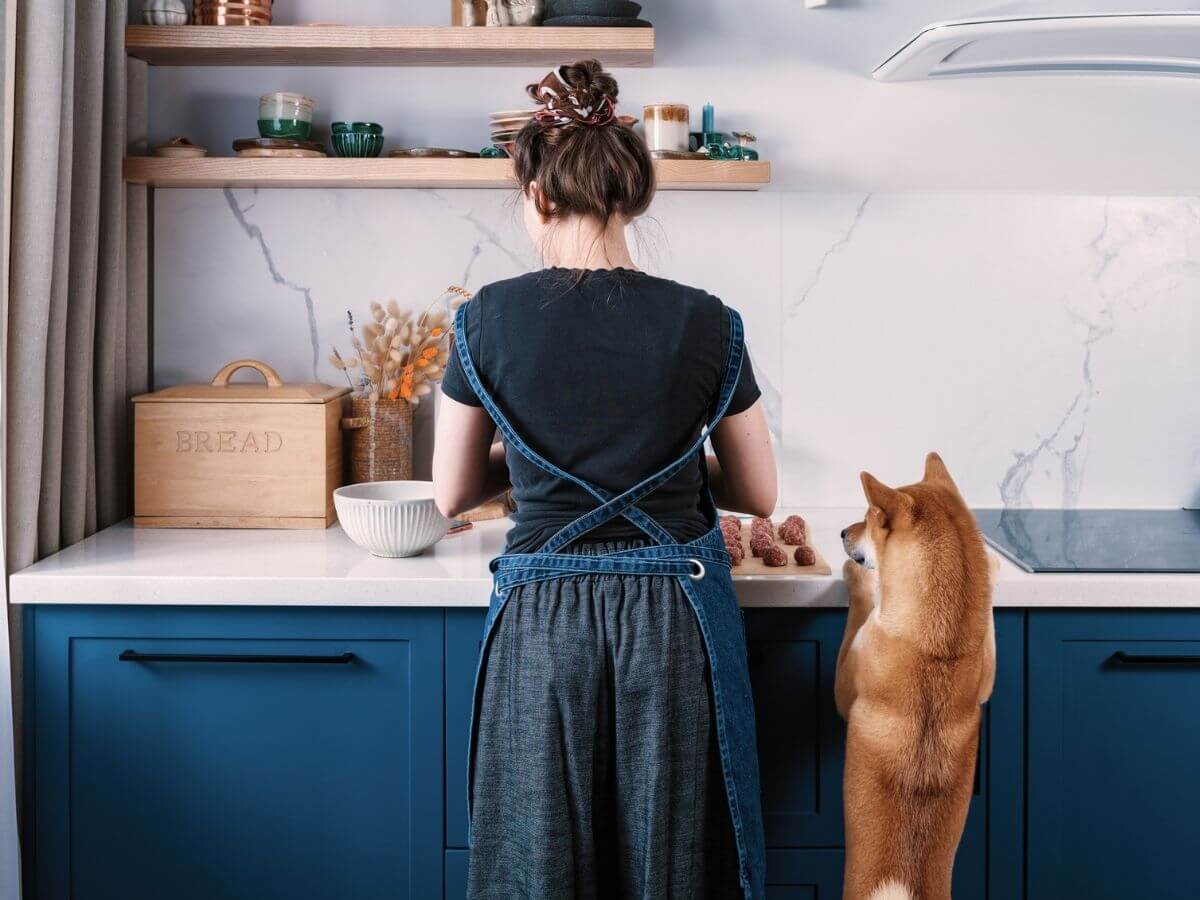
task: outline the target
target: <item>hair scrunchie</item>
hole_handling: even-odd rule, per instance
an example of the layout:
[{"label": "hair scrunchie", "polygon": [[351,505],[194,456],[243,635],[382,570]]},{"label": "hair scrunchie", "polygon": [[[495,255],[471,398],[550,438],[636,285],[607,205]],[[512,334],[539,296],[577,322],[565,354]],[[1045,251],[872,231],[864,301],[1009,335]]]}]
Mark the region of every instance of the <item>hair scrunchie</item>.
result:
[{"label": "hair scrunchie", "polygon": [[544,107],[533,116],[538,121],[551,126],[578,124],[593,126],[605,126],[616,118],[614,98],[606,94],[600,96],[599,100],[582,98],[576,90],[570,87],[562,76],[562,66],[548,73],[539,83],[527,85],[527,92],[532,99]]}]

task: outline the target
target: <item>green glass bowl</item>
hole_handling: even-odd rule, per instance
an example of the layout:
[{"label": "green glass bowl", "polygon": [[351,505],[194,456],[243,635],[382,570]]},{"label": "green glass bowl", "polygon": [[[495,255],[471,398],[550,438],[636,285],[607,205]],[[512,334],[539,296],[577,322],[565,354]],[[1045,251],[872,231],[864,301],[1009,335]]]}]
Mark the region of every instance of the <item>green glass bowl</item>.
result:
[{"label": "green glass bowl", "polygon": [[283,119],[275,118],[263,119],[258,120],[258,128],[260,135],[265,138],[283,138],[307,140],[311,134],[311,121],[299,119]]},{"label": "green glass bowl", "polygon": [[331,132],[334,134],[366,134],[380,136],[383,134],[383,125],[371,122],[339,122],[331,122]]},{"label": "green glass bowl", "polygon": [[360,133],[352,132],[336,132],[331,135],[331,144],[335,155],[339,157],[370,158],[379,156],[385,140],[381,134]]}]

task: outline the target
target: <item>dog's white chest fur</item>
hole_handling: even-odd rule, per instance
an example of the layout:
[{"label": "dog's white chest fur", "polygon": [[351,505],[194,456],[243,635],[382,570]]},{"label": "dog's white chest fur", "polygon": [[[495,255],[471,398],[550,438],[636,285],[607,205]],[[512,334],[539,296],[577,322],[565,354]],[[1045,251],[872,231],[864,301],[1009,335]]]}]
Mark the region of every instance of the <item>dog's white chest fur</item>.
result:
[{"label": "dog's white chest fur", "polygon": [[850,653],[864,653],[870,642],[870,634],[878,624],[878,611],[879,613],[878,601],[876,605],[868,615],[862,626],[858,629],[851,642]]}]

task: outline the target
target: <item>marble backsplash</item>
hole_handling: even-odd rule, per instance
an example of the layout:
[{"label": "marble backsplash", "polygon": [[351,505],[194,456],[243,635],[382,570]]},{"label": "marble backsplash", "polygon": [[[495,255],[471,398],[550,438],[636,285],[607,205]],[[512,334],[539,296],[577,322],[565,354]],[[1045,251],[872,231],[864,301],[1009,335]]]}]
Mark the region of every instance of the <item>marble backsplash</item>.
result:
[{"label": "marble backsplash", "polygon": [[[940,450],[972,504],[992,506],[1200,506],[1200,198],[1079,197],[995,194],[761,192],[739,194],[663,193],[635,233],[640,265],[655,273],[704,287],[741,310],[777,444],[787,505],[859,505],[859,469],[899,483],[917,478],[925,451]],[[536,264],[512,194],[505,191],[158,190],[155,194],[155,373],[158,386],[208,378],[230,358],[259,357],[275,365],[288,380],[339,380],[325,358],[332,344],[347,348],[346,309],[361,314],[370,300],[396,297],[403,306],[423,306],[448,284],[479,285],[525,271]],[[428,459],[431,424],[427,410],[418,418],[418,459]]]}]

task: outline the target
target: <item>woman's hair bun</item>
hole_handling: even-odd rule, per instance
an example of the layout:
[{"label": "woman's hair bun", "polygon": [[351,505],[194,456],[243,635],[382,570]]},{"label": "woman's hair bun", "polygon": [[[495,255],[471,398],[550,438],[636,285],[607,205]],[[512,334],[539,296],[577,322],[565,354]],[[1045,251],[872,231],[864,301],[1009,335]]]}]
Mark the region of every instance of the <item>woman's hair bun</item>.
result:
[{"label": "woman's hair bun", "polygon": [[590,59],[561,67],[561,76],[568,86],[578,93],[585,102],[597,103],[604,97],[608,97],[613,103],[617,100],[619,88],[616,79],[604,71],[598,60]]},{"label": "woman's hair bun", "polygon": [[593,216],[605,224],[615,213],[632,218],[644,212],[654,195],[653,162],[643,139],[614,115],[619,88],[616,80],[593,58],[558,67],[527,89],[530,98],[544,107],[518,134],[511,150],[518,179],[523,191],[536,182],[539,189],[537,199],[539,212],[553,219],[575,214]]}]

